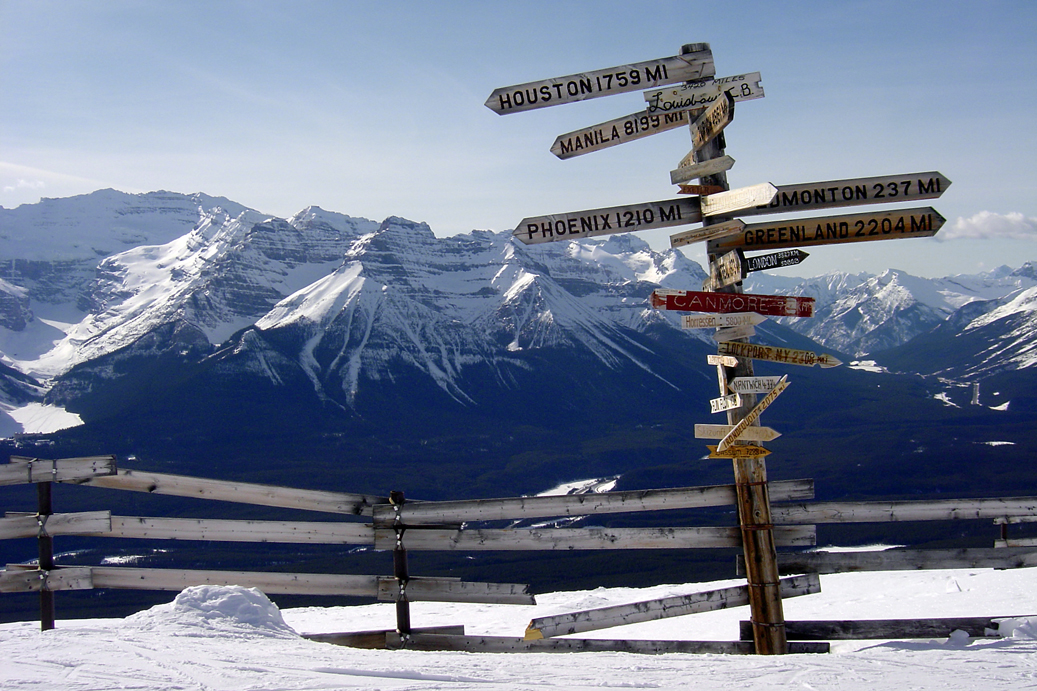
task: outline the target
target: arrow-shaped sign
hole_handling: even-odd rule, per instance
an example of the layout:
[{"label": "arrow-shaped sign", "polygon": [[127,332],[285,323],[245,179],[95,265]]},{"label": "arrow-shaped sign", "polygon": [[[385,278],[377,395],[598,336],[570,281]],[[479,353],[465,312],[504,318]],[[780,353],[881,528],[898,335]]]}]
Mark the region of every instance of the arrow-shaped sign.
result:
[{"label": "arrow-shaped sign", "polygon": [[687,110],[671,113],[652,113],[643,111],[558,136],[549,150],[562,160],[608,148],[687,125],[692,121]]},{"label": "arrow-shaped sign", "polygon": [[484,103],[487,107],[501,115],[547,107],[676,83],[712,77],[715,73],[712,52],[706,48],[695,52],[664,58],[495,89]]},{"label": "arrow-shaped sign", "polygon": [[742,420],[735,424],[731,431],[718,444],[717,452],[726,452],[730,450],[734,443],[747,428],[757,421],[762,413],[787,387],[789,383],[786,375],[781,378],[778,383]]},{"label": "arrow-shaped sign", "polygon": [[718,329],[712,336],[713,340],[717,342],[722,342],[750,338],[756,334],[754,325],[743,325],[734,327]]},{"label": "arrow-shaped sign", "polygon": [[731,394],[710,400],[711,412],[715,413],[738,408],[742,406],[742,400],[739,394]]},{"label": "arrow-shaped sign", "polygon": [[744,358],[764,360],[788,364],[807,366],[819,365],[824,368],[834,367],[842,364],[842,362],[830,355],[795,349],[736,342],[727,342],[718,344],[718,353]]},{"label": "arrow-shaped sign", "polygon": [[765,448],[760,446],[742,445],[732,446],[724,451],[720,451],[718,446],[706,445],[710,452],[708,459],[755,458],[760,458],[769,455],[771,452]]},{"label": "arrow-shaped sign", "polygon": [[715,137],[733,121],[735,107],[733,99],[729,93],[724,93],[711,105],[702,112],[691,125],[692,146],[693,150],[699,150]]},{"label": "arrow-shaped sign", "polygon": [[727,171],[733,167],[735,159],[726,155],[717,158],[695,163],[693,158],[696,151],[692,150],[679,164],[678,168],[670,172],[671,184],[677,184]]},{"label": "arrow-shaped sign", "polygon": [[793,317],[813,317],[814,298],[786,296],[755,295],[744,293],[723,293],[658,289],[652,293],[651,302],[653,308],[679,311],[721,313],[746,312],[755,312],[762,315]]},{"label": "arrow-shaped sign", "polygon": [[682,328],[688,329],[707,328],[728,328],[749,325],[758,325],[767,319],[756,313],[722,313],[720,314],[692,315],[683,315],[681,322]]},{"label": "arrow-shaped sign", "polygon": [[776,268],[782,268],[797,265],[807,258],[809,254],[798,249],[786,250],[764,255],[758,255],[746,258],[745,268],[746,272],[753,272]]},{"label": "arrow-shaped sign", "polygon": [[713,224],[671,235],[671,249],[703,241],[715,239],[742,232],[745,227],[745,223],[739,219],[733,219],[720,223]]},{"label": "arrow-shaped sign", "polygon": [[693,185],[685,184],[680,184],[678,194],[684,194],[704,196],[715,194],[725,191],[723,187],[718,185],[703,185],[697,184]]},{"label": "arrow-shaped sign", "polygon": [[[749,426],[739,434],[739,439],[743,441],[755,441],[766,442],[778,438],[782,434],[770,427],[760,426]],[[735,427],[731,425],[711,424],[695,424],[694,429],[695,438],[704,439],[723,439]]]},{"label": "arrow-shaped sign", "polygon": [[526,244],[530,244],[597,236],[625,232],[647,230],[694,223],[702,220],[699,204],[701,198],[690,197],[677,199],[526,218],[522,220],[513,232],[514,237]]},{"label": "arrow-shaped sign", "polygon": [[738,361],[736,357],[732,356],[708,354],[707,357],[707,363],[710,365],[716,365],[716,366],[733,368],[738,365]]},{"label": "arrow-shaped sign", "polygon": [[717,101],[722,94],[728,94],[736,101],[744,101],[765,97],[761,83],[762,78],[759,72],[749,74],[732,76],[716,79],[695,81],[678,86],[656,91],[645,91],[644,96],[649,112],[669,112],[704,108]]},{"label": "arrow-shaped sign", "polygon": [[706,196],[701,199],[701,212],[703,216],[708,216],[736,212],[770,202],[777,192],[777,188],[768,182]]},{"label": "arrow-shaped sign", "polygon": [[778,376],[753,376],[751,377],[737,377],[731,380],[727,384],[727,388],[732,392],[743,394],[767,393],[776,387],[781,378]]}]

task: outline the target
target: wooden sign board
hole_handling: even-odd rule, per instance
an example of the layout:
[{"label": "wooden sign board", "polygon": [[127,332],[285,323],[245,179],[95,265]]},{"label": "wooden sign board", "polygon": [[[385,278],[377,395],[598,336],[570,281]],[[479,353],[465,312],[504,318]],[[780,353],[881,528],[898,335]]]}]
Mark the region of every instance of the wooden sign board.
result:
[{"label": "wooden sign board", "polygon": [[713,224],[671,235],[671,249],[700,242],[715,239],[742,232],[745,227],[745,223],[737,218],[721,223]]},{"label": "wooden sign board", "polygon": [[694,159],[695,150],[691,150],[680,162],[677,169],[670,172],[671,184],[677,184],[717,174],[731,169],[736,160],[726,155],[696,163]]},{"label": "wooden sign board", "polygon": [[564,104],[606,96],[658,87],[663,85],[712,77],[715,73],[712,52],[706,49],[681,55],[511,86],[495,89],[485,102],[486,107],[501,115]]},{"label": "wooden sign board", "polygon": [[703,196],[719,193],[725,191],[723,187],[718,185],[697,185],[680,184],[678,194],[685,194]]},{"label": "wooden sign board", "polygon": [[[735,427],[731,425],[709,424],[696,424],[694,428],[695,438],[704,439],[723,439]],[[758,426],[749,426],[739,434],[739,439],[743,441],[759,441],[763,442],[770,441],[782,435],[771,427]]]},{"label": "wooden sign board", "polygon": [[806,366],[819,365],[824,368],[833,367],[843,363],[829,354],[818,354],[808,351],[786,348],[734,342],[718,343],[718,351],[724,354],[739,357]]},{"label": "wooden sign board", "polygon": [[756,422],[762,414],[785,389],[789,383],[786,376],[783,376],[772,390],[762,399],[756,405],[744,418],[734,425],[730,432],[718,443],[718,453],[728,452],[736,448],[744,448],[733,446],[734,442],[740,439],[745,430]]},{"label": "wooden sign board", "polygon": [[727,314],[683,315],[681,324],[684,329],[702,328],[728,328],[749,325],[761,324],[767,318],[755,313],[725,313]]},{"label": "wooden sign board", "polygon": [[648,105],[648,112],[669,112],[705,108],[716,102],[723,94],[727,94],[735,101],[746,101],[764,97],[765,93],[761,84],[762,76],[758,71],[750,74],[732,76],[716,79],[695,81],[678,86],[644,93],[644,98]]},{"label": "wooden sign board", "polygon": [[776,376],[753,376],[751,377],[738,377],[729,381],[727,385],[729,390],[736,393],[747,394],[767,393],[776,387],[782,377]]},{"label": "wooden sign board", "polygon": [[655,290],[651,297],[652,308],[681,311],[718,313],[745,312],[753,312],[767,316],[790,317],[813,317],[814,298],[804,297],[759,295],[731,293],[718,293],[694,291]]},{"label": "wooden sign board", "polygon": [[564,134],[558,136],[549,150],[562,160],[608,148],[683,126],[692,122],[687,111],[661,114],[643,111]]},{"label": "wooden sign board", "polygon": [[783,268],[800,264],[809,254],[797,249],[790,249],[764,255],[758,255],[746,258],[745,268],[747,273],[776,268]]},{"label": "wooden sign board", "polygon": [[745,275],[744,268],[744,257],[740,250],[733,250],[722,255],[710,264],[710,277],[704,284],[704,290],[716,290],[742,281]]},{"label": "wooden sign board", "polygon": [[706,196],[701,201],[701,212],[703,216],[707,216],[739,212],[759,205],[768,203],[777,194],[777,188],[769,182]]},{"label": "wooden sign board", "polygon": [[939,198],[952,183],[938,171],[927,172],[785,185],[779,185],[775,197],[766,204],[744,211],[741,215],[811,211],[815,209],[887,203],[906,202]]},{"label": "wooden sign board", "polygon": [[526,218],[522,220],[512,234],[524,244],[530,244],[599,236],[617,233],[663,228],[694,223],[702,220],[699,208],[699,198],[676,199]]},{"label": "wooden sign board", "polygon": [[711,355],[707,355],[707,363],[710,365],[715,365],[719,367],[727,367],[732,368],[738,366],[738,361],[736,357],[723,355]]},{"label": "wooden sign board", "polygon": [[903,210],[777,221],[770,223],[747,224],[741,233],[728,235],[711,241],[708,251],[714,253],[739,248],[746,250],[790,248],[918,237],[932,237],[947,221],[931,207]]},{"label": "wooden sign board", "polygon": [[734,327],[718,329],[711,337],[718,342],[724,342],[742,339],[746,339],[755,336],[755,327],[752,325],[744,325]]},{"label": "wooden sign board", "polygon": [[719,450],[718,446],[710,445],[706,445],[710,452],[707,458],[712,459],[754,458],[760,458],[768,455],[772,452],[761,446],[743,445],[733,445],[729,447],[724,451]]},{"label": "wooden sign board", "polygon": [[702,113],[695,120],[690,126],[693,150],[699,150],[718,135],[728,125],[733,121],[734,113],[734,100],[728,93],[724,93]]},{"label": "wooden sign board", "polygon": [[742,407],[742,400],[740,394],[731,394],[710,400],[711,413],[715,413]]}]

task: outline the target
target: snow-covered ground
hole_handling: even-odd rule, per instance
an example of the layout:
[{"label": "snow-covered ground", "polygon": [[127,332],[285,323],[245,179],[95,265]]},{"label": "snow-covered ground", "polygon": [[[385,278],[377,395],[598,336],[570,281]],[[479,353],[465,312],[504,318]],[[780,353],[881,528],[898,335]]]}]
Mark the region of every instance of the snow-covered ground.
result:
[{"label": "snow-covered ground", "polygon": [[[56,630],[41,633],[36,622],[0,625],[0,688],[6,690],[88,691],[108,689],[278,691],[325,689],[574,689],[623,688],[770,689],[902,691],[909,689],[1021,689],[1037,687],[1037,616],[1001,622],[1002,639],[968,639],[957,634],[947,639],[835,642],[831,654],[770,657],[668,654],[655,656],[619,653],[513,654],[361,650],[308,641],[297,634],[393,628],[394,605],[277,610],[260,592],[236,587],[201,586],[185,590],[172,602],[123,619],[60,621]],[[920,617],[1037,615],[1037,568],[1002,571],[981,569],[822,575],[822,593],[784,601],[786,619],[868,619]],[[468,633],[520,637],[532,617],[736,585],[738,580],[715,583],[633,589],[607,589],[539,595],[536,607],[415,603],[412,607],[413,626],[464,624]],[[598,638],[737,640],[739,620],[748,618],[748,608],[742,607],[596,632]]]}]

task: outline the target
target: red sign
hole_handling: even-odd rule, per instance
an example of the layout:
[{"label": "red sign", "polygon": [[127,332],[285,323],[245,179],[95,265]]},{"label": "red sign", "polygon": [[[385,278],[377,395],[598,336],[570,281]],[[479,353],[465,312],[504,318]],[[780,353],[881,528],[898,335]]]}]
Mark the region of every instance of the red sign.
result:
[{"label": "red sign", "polygon": [[753,312],[767,316],[812,317],[814,308],[814,298],[802,297],[688,291],[656,290],[651,297],[651,303],[654,308],[679,311],[721,313]]}]

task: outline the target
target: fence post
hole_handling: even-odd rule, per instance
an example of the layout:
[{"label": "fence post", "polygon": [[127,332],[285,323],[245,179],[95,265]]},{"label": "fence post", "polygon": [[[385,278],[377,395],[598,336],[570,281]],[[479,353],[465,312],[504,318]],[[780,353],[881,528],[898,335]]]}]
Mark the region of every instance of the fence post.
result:
[{"label": "fence post", "polygon": [[46,579],[46,574],[54,569],[53,548],[53,539],[46,531],[47,518],[53,513],[52,506],[52,482],[38,482],[37,486],[38,502],[38,513],[37,520],[39,524],[38,540],[39,554],[38,567],[44,580],[40,590],[40,617],[41,631],[55,629],[55,603],[54,592],[47,588]]},{"label": "fence post", "polygon": [[396,539],[393,551],[393,558],[394,576],[398,582],[399,592],[396,602],[397,633],[404,637],[411,633],[411,625],[409,603],[407,599],[406,588],[409,577],[409,573],[406,550],[403,545],[403,537],[405,529],[402,525],[400,513],[400,508],[405,502],[405,497],[403,491],[391,491],[389,495],[390,504],[394,507],[395,516],[393,525]]}]

